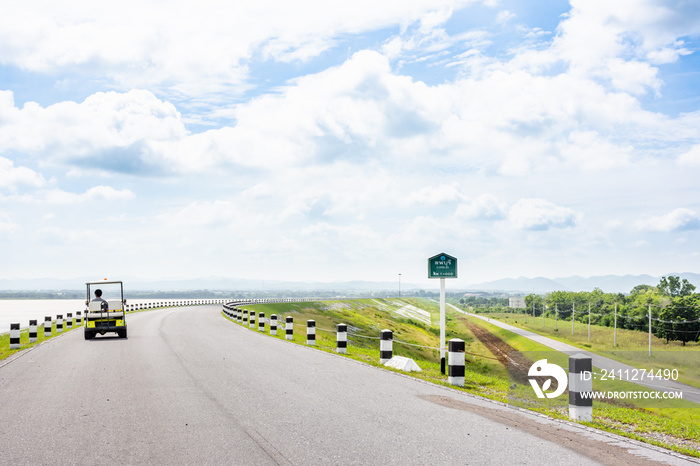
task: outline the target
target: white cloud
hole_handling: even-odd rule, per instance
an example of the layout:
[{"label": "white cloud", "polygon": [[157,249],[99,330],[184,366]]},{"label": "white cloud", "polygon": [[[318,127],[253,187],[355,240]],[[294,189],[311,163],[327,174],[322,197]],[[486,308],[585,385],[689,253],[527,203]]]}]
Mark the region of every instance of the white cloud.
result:
[{"label": "white cloud", "polygon": [[227,225],[237,220],[241,220],[244,216],[240,215],[240,209],[233,202],[226,200],[217,200],[215,201],[196,201],[188,204],[175,212],[164,213],[158,216],[158,220],[170,226],[220,226]]},{"label": "white cloud", "polygon": [[13,161],[0,156],[0,188],[8,188],[12,190],[16,189],[19,185],[26,185],[36,187],[43,186],[46,182],[43,176],[26,167],[15,167]]},{"label": "white cloud", "polygon": [[638,221],[636,225],[638,229],[647,231],[666,232],[673,232],[691,230],[700,230],[700,216],[693,210],[685,208],[678,208],[664,215],[653,217],[649,217]]},{"label": "white cloud", "polygon": [[366,0],[349,3],[308,0],[293,3],[275,0],[252,2],[234,2],[202,1],[195,6],[185,0],[176,0],[165,5],[157,1],[127,1],[117,4],[76,1],[64,5],[28,0],[20,4],[6,4],[0,22],[0,51],[5,62],[33,72],[52,73],[59,69],[87,68],[104,79],[125,87],[166,87],[177,93],[200,96],[220,92],[240,93],[245,87],[249,61],[257,51],[278,61],[307,60],[318,55],[332,46],[339,35],[358,33],[411,22],[437,11],[448,10],[466,2],[462,0],[387,0],[380,4]]},{"label": "white cloud", "polygon": [[51,190],[41,193],[41,199],[51,204],[75,204],[89,202],[106,201],[130,200],[135,198],[135,194],[128,189],[117,190],[109,186],[96,186],[81,194],[72,193],[57,189]]},{"label": "white cloud", "polygon": [[11,232],[17,229],[17,224],[11,220],[10,216],[4,212],[0,212],[0,233],[6,233]]},{"label": "white cloud", "polygon": [[457,208],[455,213],[455,217],[470,220],[497,220],[505,218],[505,206],[493,195],[486,193],[481,195],[469,202],[460,204]]},{"label": "white cloud", "polygon": [[551,228],[567,228],[575,226],[579,222],[580,214],[569,208],[558,206],[550,202],[543,199],[520,199],[510,208],[509,215],[510,221],[518,228],[528,230],[547,230]]},{"label": "white cloud", "polygon": [[447,202],[453,202],[458,201],[464,197],[460,192],[456,183],[453,183],[449,185],[439,185],[432,187],[426,187],[421,189],[421,190],[410,193],[406,200],[406,205],[418,204],[431,205],[435,205]]},{"label": "white cloud", "polygon": [[678,164],[686,166],[700,166],[700,144],[697,144],[692,147],[686,152],[680,155],[678,159]]},{"label": "white cloud", "polygon": [[150,159],[151,155],[150,145],[165,140],[181,139],[187,133],[174,105],[157,100],[151,92],[135,90],[123,94],[111,92],[93,94],[81,103],[63,102],[44,107],[30,101],[20,109],[14,106],[13,100],[6,95],[0,103],[0,114],[4,123],[0,127],[0,151],[16,151],[41,157],[43,163],[62,162],[73,162],[82,164],[81,160],[92,160],[92,169],[135,172],[156,161]]}]

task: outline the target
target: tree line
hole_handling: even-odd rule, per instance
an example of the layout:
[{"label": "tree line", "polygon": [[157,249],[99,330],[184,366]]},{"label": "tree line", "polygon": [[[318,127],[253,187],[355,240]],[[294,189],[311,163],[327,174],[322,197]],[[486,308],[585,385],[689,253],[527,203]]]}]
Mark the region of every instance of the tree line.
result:
[{"label": "tree line", "polygon": [[649,331],[650,313],[652,333],[656,336],[671,341],[681,341],[683,346],[688,342],[697,342],[700,337],[700,293],[695,293],[696,287],[686,280],[674,275],[662,278],[657,286],[639,285],[633,288],[628,296],[622,293],[606,293],[597,288],[590,292],[554,291],[542,295],[530,294],[525,297],[526,311],[540,316],[543,311],[547,317],[557,313],[559,318],[570,321],[572,314],[577,322],[588,323],[590,307],[590,320],[591,324],[611,327],[616,324],[618,328],[643,331]]}]

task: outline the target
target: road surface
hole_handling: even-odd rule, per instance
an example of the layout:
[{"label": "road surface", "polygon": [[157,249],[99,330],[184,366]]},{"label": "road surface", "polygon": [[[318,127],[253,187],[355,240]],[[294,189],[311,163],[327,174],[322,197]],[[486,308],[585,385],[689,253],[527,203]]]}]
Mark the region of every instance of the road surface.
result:
[{"label": "road surface", "polygon": [[50,340],[0,364],[0,464],[151,464],[155,465],[200,464],[292,464],[297,465],[326,464],[555,464],[696,464],[700,462],[628,439],[566,422],[560,422],[329,353],[279,340],[230,322],[221,315],[221,305],[162,309],[128,316],[129,339],[102,337],[87,342],[79,329]]}]

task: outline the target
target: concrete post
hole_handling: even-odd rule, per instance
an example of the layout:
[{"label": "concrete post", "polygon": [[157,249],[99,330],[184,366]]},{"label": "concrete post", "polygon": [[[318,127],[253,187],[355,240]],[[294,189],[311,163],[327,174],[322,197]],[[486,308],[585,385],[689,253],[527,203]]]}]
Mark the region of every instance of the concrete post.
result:
[{"label": "concrete post", "polygon": [[337,325],[337,350],[336,348],[337,353],[347,354],[347,325],[342,323]]},{"label": "concrete post", "polygon": [[285,336],[286,340],[293,340],[293,317],[291,316],[287,316],[286,318],[285,331]]},{"label": "concrete post", "polygon": [[82,315],[81,311],[77,311],[76,314],[76,326],[81,326],[82,324]]},{"label": "concrete post", "polygon": [[465,383],[465,343],[462,339],[450,339],[448,343],[448,384],[464,387]]},{"label": "concrete post", "polygon": [[270,335],[272,335],[276,336],[277,334],[277,315],[273,313],[270,317]]},{"label": "concrete post", "polygon": [[307,320],[307,345],[315,345],[316,336],[315,321],[313,320]]},{"label": "concrete post", "polygon": [[384,364],[390,360],[393,356],[393,331],[385,329],[381,331],[380,342],[380,364]]},{"label": "concrete post", "polygon": [[247,309],[243,309],[243,325],[246,326],[248,325],[248,311]]},{"label": "concrete post", "polygon": [[63,330],[63,315],[57,315],[56,326],[57,333],[61,333]]},{"label": "concrete post", "polygon": [[10,349],[20,349],[20,323],[10,323]]},{"label": "concrete post", "polygon": [[32,343],[37,341],[37,320],[30,320],[29,323],[29,342]]},{"label": "concrete post", "polygon": [[264,332],[265,330],[265,314],[262,312],[261,311],[258,315],[259,319],[258,320],[259,324],[258,328],[260,332]]},{"label": "concrete post", "polygon": [[72,329],[73,323],[73,317],[72,313],[67,313],[66,325],[67,329]]},{"label": "concrete post", "polygon": [[46,337],[50,337],[52,333],[52,320],[50,316],[45,316],[44,327],[44,336]]},{"label": "concrete post", "polygon": [[249,314],[249,328],[255,328],[256,320],[256,315],[255,311],[250,311]]},{"label": "concrete post", "polygon": [[581,354],[576,354],[569,357],[569,415],[572,420],[592,422],[592,358]]}]

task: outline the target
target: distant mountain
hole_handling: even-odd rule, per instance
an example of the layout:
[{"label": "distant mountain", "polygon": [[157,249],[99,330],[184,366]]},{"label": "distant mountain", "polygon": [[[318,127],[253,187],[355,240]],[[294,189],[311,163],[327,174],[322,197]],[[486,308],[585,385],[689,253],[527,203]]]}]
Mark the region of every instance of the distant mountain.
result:
[{"label": "distant mountain", "polygon": [[468,290],[531,293],[544,293],[554,291],[591,291],[596,288],[608,293],[628,293],[637,285],[645,284],[654,286],[658,284],[662,276],[676,275],[689,281],[700,291],[700,274],[692,273],[671,273],[656,277],[649,275],[627,275],[623,276],[611,275],[587,277],[574,276],[549,279],[541,277],[532,278],[522,277],[515,279],[504,279],[471,285],[467,287]]},{"label": "distant mountain", "polygon": [[[238,291],[289,291],[313,292],[314,290],[346,292],[357,291],[398,291],[398,282],[347,281],[341,282],[304,282],[214,277],[205,277],[193,279],[173,279],[155,280],[124,276],[119,278],[124,280],[126,290],[141,291],[191,291],[195,290]],[[574,276],[557,278],[533,277],[508,278],[470,285],[466,288],[458,287],[462,291],[493,291],[522,294],[533,293],[543,293],[560,290],[569,291],[592,291],[595,287],[607,292],[628,293],[639,284],[658,285],[661,276],[656,277],[649,275],[606,275],[589,277]],[[36,279],[0,279],[0,290],[17,291],[35,291],[82,290],[86,281],[96,280],[96,277],[78,277],[69,279],[44,278]],[[700,290],[700,274],[692,273],[671,273],[662,276],[677,275],[688,280]],[[420,289],[427,289],[425,285],[402,283],[401,289],[408,292]]]},{"label": "distant mountain", "polygon": [[[209,277],[193,279],[178,279],[152,280],[126,276],[116,278],[124,281],[125,289],[137,291],[159,291],[220,290],[243,291],[285,290],[304,291],[325,290],[348,291],[369,291],[398,290],[398,282],[390,282],[352,281],[340,282],[303,282],[250,279],[237,279],[218,277]],[[83,290],[85,282],[99,280],[94,277],[80,277],[68,279],[42,278],[34,279],[0,279],[0,290],[20,290],[24,291],[49,290]],[[403,283],[401,289],[408,290],[416,289],[417,285]]]}]

